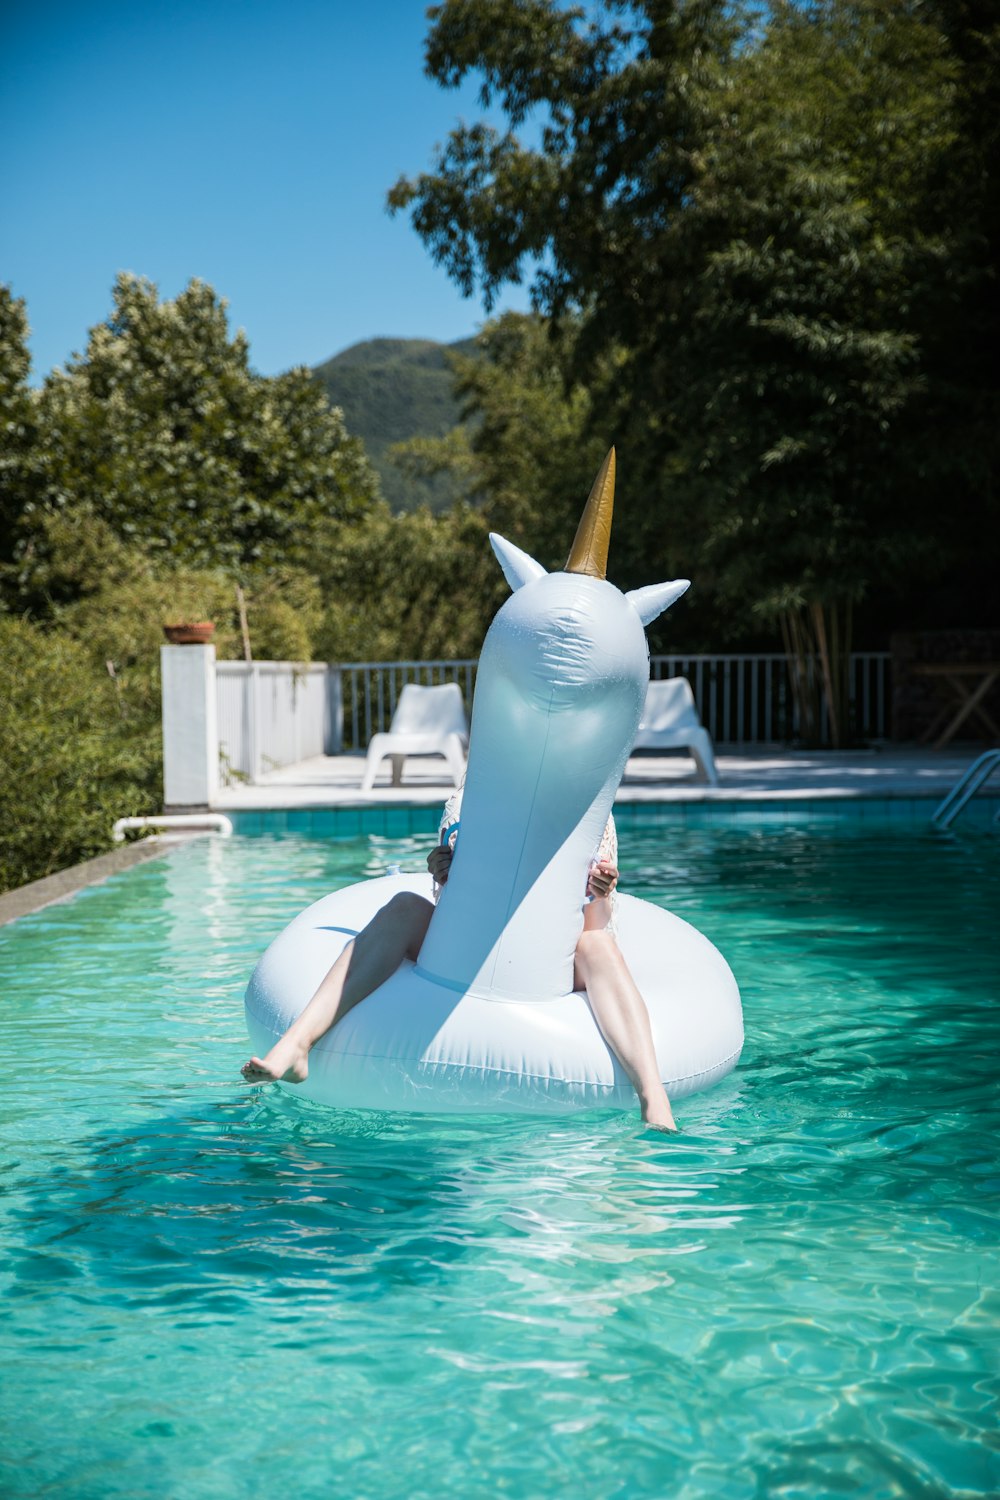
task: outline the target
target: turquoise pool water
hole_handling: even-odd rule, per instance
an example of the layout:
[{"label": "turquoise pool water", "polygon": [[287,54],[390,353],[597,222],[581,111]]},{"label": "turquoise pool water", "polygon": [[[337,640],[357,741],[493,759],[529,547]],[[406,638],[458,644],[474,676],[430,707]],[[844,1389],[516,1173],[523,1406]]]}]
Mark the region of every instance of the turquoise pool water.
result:
[{"label": "turquoise pool water", "polygon": [[0,1490],[8,1497],[471,1497],[865,1497],[987,1496],[1000,1488],[995,1441],[999,840],[982,832],[944,838],[874,817],[830,826],[789,818],[675,823],[628,814],[621,841],[626,884],[696,922],[726,953],[743,988],[748,1039],[740,1070],[715,1092],[682,1103],[677,1140],[643,1133],[635,1116],[596,1113],[559,1121],[339,1115],[243,1082],[242,986],[263,945],[299,908],[328,889],[396,861],[419,867],[427,842],[421,831],[322,839],[288,835],[199,841],[0,931],[5,1066],[0,1108],[4,1309],[0,1382]]}]

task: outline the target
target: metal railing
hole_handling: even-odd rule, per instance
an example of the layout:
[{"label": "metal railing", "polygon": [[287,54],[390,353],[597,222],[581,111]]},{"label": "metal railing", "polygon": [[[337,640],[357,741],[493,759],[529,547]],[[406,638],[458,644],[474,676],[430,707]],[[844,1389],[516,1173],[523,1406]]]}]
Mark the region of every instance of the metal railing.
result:
[{"label": "metal railing", "polygon": [[430,686],[456,681],[462,689],[467,714],[471,713],[478,659],[442,660],[410,660],[341,664],[339,668],[343,710],[343,732],[342,747],[345,752],[366,749],[373,735],[388,730],[402,688],[409,682]]},{"label": "metal railing", "polygon": [[[979,756],[965,771],[955,785],[938,806],[932,816],[932,823],[943,829],[947,829],[975,794],[981,789],[1000,765],[1000,749],[991,749]],[[993,820],[1000,821],[1000,811]]]},{"label": "metal railing", "polygon": [[[787,659],[783,652],[766,653],[678,654],[651,657],[651,678],[655,679],[683,676],[689,680],[702,722],[715,743],[731,745],[786,742],[796,739],[800,731]],[[864,652],[851,655],[849,670],[849,696],[852,734],[861,739],[886,738],[890,700],[889,675],[891,658],[889,652]],[[829,733],[825,706],[821,708],[820,728],[823,739]]]},{"label": "metal railing", "polygon": [[[778,653],[676,654],[651,657],[651,677],[687,676],[702,720],[715,742],[730,745],[783,742],[797,738],[798,726],[786,656]],[[364,750],[374,733],[387,730],[402,688],[408,681],[429,685],[450,681],[460,682],[467,711],[471,711],[477,665],[476,659],[353,663],[340,665],[343,700],[343,750]],[[890,656],[888,652],[853,653],[850,663],[850,694],[853,734],[864,739],[885,739],[888,725]]]},{"label": "metal railing", "polygon": [[[387,730],[403,687],[410,681],[430,686],[455,680],[461,687],[467,710],[471,712],[477,667],[476,658],[334,664],[219,661],[216,666],[219,744],[223,780],[256,779],[264,772],[318,755],[364,750],[375,733]],[[651,676],[657,679],[681,675],[690,680],[700,717],[715,743],[733,746],[785,742],[796,739],[798,726],[787,661],[783,653],[733,653],[729,654],[675,654],[651,657]],[[887,733],[890,657],[888,652],[854,653],[850,665],[852,733],[861,739],[882,739]]]}]

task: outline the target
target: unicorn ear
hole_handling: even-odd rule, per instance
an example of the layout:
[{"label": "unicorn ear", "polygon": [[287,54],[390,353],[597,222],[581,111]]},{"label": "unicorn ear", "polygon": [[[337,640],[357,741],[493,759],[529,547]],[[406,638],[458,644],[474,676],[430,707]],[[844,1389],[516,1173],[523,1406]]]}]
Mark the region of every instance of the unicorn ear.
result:
[{"label": "unicorn ear", "polygon": [[489,539],[507,581],[514,592],[525,584],[546,575],[546,570],[526,553],[495,533],[490,533]]},{"label": "unicorn ear", "polygon": [[690,587],[690,581],[684,579],[649,586],[628,592],[625,596],[636,610],[644,626],[647,626],[676,601]]}]

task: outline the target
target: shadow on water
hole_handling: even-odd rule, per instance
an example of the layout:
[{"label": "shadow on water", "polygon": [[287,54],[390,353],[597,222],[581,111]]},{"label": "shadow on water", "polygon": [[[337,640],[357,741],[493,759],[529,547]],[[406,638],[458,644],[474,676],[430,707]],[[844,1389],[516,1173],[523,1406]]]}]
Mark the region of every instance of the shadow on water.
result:
[{"label": "shadow on water", "polygon": [[176,1112],[127,1133],[103,1132],[67,1149],[43,1184],[20,1184],[19,1217],[26,1233],[8,1263],[13,1295],[31,1296],[61,1280],[80,1297],[121,1305],[210,1303],[214,1314],[296,1298],[350,1301],[384,1298],[403,1288],[445,1283],[465,1255],[492,1254],[503,1240],[517,1241],[517,1253],[564,1254],[586,1254],[586,1240],[655,1232],[662,1250],[691,1248],[690,1212],[729,1221],[726,1175],[740,1170],[720,1128],[740,1097],[733,1082],[699,1104],[699,1133],[678,1140],[643,1131],[634,1117],[602,1112],[570,1119],[442,1118],[333,1111],[272,1090],[254,1092],[191,1114]]}]

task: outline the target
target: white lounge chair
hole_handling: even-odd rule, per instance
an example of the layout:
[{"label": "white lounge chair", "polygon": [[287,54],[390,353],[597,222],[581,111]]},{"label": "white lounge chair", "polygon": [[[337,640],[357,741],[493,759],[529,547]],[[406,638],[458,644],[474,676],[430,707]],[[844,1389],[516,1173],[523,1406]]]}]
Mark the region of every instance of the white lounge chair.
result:
[{"label": "white lounge chair", "polygon": [[633,747],[633,752],[643,749],[687,749],[695,762],[699,778],[714,786],[718,781],[711,738],[701,723],[690,684],[686,678],[676,677],[649,682],[643,714]]},{"label": "white lounge chair", "polygon": [[444,756],[454,784],[459,784],[465,772],[465,760],[468,744],[468,726],[460,687],[456,682],[428,687],[410,683],[403,687],[388,732],[375,734],[369,744],[361,792],[371,791],[382,759],[389,757],[392,761],[392,786],[401,786],[404,761],[411,756]]}]

